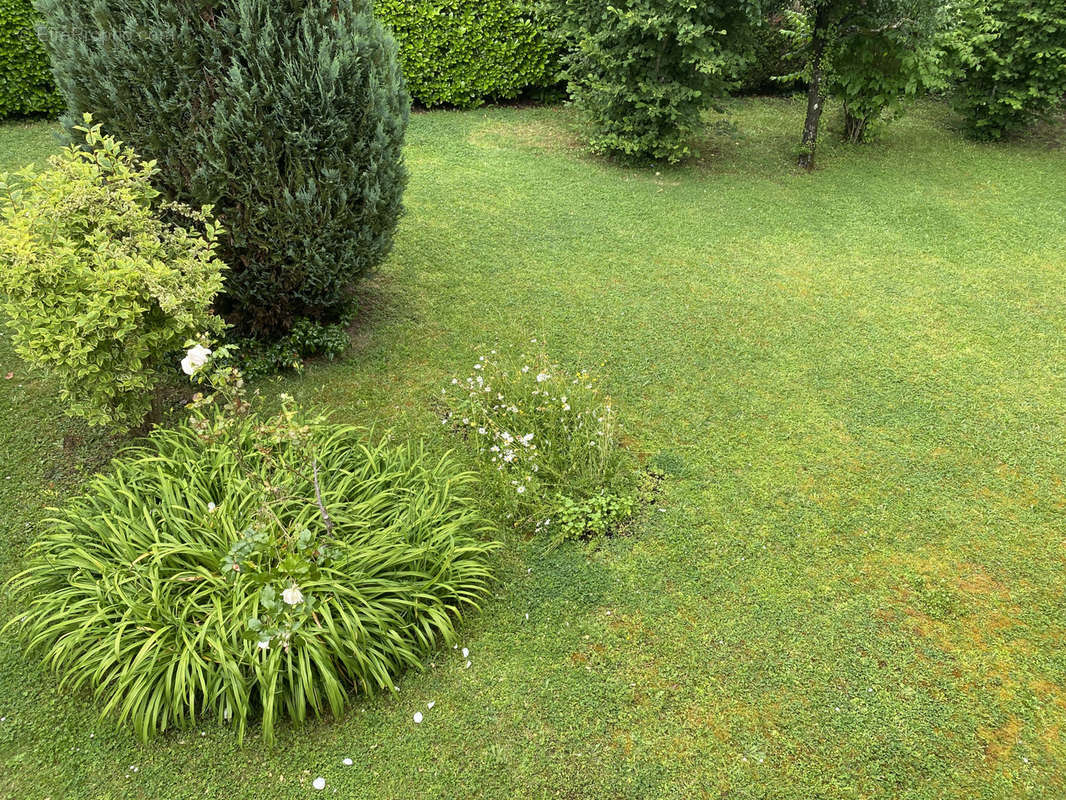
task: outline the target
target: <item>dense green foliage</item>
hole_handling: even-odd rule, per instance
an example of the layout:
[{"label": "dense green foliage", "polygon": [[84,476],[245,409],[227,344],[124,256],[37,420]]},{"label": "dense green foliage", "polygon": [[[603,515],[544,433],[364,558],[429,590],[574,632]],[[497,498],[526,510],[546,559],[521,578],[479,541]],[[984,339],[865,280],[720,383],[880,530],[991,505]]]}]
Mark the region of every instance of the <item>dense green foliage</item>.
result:
[{"label": "dense green foliage", "polygon": [[782,33],[786,20],[783,13],[773,13],[752,23],[749,41],[745,43],[735,79],[737,83],[734,91],[741,94],[759,94],[768,95],[789,93],[801,85],[797,74],[803,69],[803,57],[792,41]]},{"label": "dense green foliage", "polygon": [[234,421],[219,417],[153,433],[146,444],[119,459],[47,523],[26,570],[14,579],[13,590],[28,601],[15,621],[26,644],[60,675],[63,687],[90,689],[107,713],[132,724],[142,739],[172,727],[186,727],[209,715],[234,723],[242,736],[251,717],[261,714],[264,738],[272,739],[276,720],[341,712],[354,695],[391,689],[402,670],[420,667],[427,652],[454,639],[459,614],[476,606],[487,587],[485,527],[462,493],[470,481],[447,459],[433,460],[416,448],[380,441],[353,427],[321,424],[269,426],[273,440],[254,417]]},{"label": "dense green foliage", "polygon": [[[0,797],[99,800],[104,797],[305,800],[309,798],[535,800],[701,798],[797,800],[987,800],[1060,798],[1066,760],[1062,552],[1066,425],[1066,231],[1066,127],[1049,128],[1041,138],[981,147],[961,136],[950,107],[923,99],[862,150],[825,136],[814,177],[785,169],[805,109],[798,97],[726,100],[735,128],[711,127],[700,144],[714,159],[648,173],[585,158],[575,148],[576,112],[553,107],[415,114],[409,131],[410,209],[390,259],[367,289],[357,346],[343,360],[312,365],[269,386],[331,409],[338,422],[369,426],[387,419],[399,435],[457,445],[428,404],[455,375],[471,375],[473,344],[525,349],[533,331],[548,334],[553,359],[595,371],[623,417],[626,447],[640,460],[667,473],[659,500],[634,522],[633,535],[609,540],[594,552],[508,534],[492,596],[463,626],[458,650],[443,648],[397,682],[400,691],[361,698],[339,719],[277,728],[277,747],[263,748],[252,728],[242,748],[230,728],[212,722],[142,744],[57,683],[7,632],[0,641]],[[54,383],[21,366],[4,335],[0,350],[0,581],[19,571],[48,506],[62,505],[100,465],[101,439],[57,410]],[[52,125],[0,125],[0,170],[42,160],[55,149]],[[22,593],[0,593],[0,618],[14,617],[30,602]]]},{"label": "dense green foliage", "polygon": [[151,408],[153,395],[167,371],[173,373],[178,365],[165,360],[190,339],[221,332],[221,321],[211,313],[213,300],[221,287],[223,266],[213,251],[218,232],[206,207],[198,212],[176,203],[163,203],[151,180],[158,175],[154,162],[141,162],[133,151],[101,133],[99,125],[77,128],[83,140],[50,159],[51,168],[38,173],[25,172],[0,186],[0,309],[7,319],[17,353],[29,362],[47,369],[60,383],[59,399],[73,413],[95,424],[129,427],[142,421]]},{"label": "dense green foliage", "polygon": [[0,0],[0,119],[17,116],[56,115],[62,109],[63,103],[55,88],[48,59],[35,31],[39,18],[30,0]]},{"label": "dense green foliage", "polygon": [[1036,120],[1045,118],[1061,104],[1066,93],[1066,5],[1059,0],[963,0],[955,42],[961,72],[956,101],[974,135],[983,139],[1000,139],[1023,131]]},{"label": "dense green foliage", "polygon": [[841,101],[845,118],[845,137],[852,142],[865,141],[870,125],[900,111],[903,102],[925,92],[946,87],[946,72],[942,62],[944,55],[937,42],[937,10],[940,0],[930,0],[915,15],[920,24],[883,30],[863,31],[838,41],[829,54],[830,64],[829,94]]},{"label": "dense green foliage", "polygon": [[320,358],[332,360],[343,353],[352,344],[347,329],[348,319],[330,325],[306,319],[297,320],[290,331],[276,340],[264,342],[251,338],[246,338],[236,342],[237,354],[241,372],[249,380],[290,370],[301,370],[307,359]]},{"label": "dense green foliage", "polygon": [[413,99],[425,106],[447,105],[461,107],[477,106],[488,100],[512,99],[531,89],[551,87],[558,82],[557,52],[546,22],[528,0],[374,0],[374,12],[395,34],[407,87]]},{"label": "dense green foliage", "polygon": [[560,34],[567,46],[566,76],[571,97],[585,117],[587,139],[592,151],[628,159],[651,159],[677,162],[692,155],[691,139],[702,126],[702,113],[725,94],[744,57],[738,42],[759,10],[756,0],[719,0],[695,4],[685,0],[628,0],[614,5],[595,0],[548,0],[560,22]]},{"label": "dense green foliage", "polygon": [[195,13],[185,0],[113,0],[89,5],[79,0],[40,0],[46,20],[44,40],[74,120],[90,110],[105,129],[159,163],[158,181],[174,196],[192,204],[212,204],[227,232],[219,241],[219,255],[229,268],[220,309],[241,332],[268,337],[286,332],[302,316],[329,323],[347,312],[354,283],[382,260],[390,249],[406,180],[401,150],[409,110],[392,40],[362,0],[220,0]]}]

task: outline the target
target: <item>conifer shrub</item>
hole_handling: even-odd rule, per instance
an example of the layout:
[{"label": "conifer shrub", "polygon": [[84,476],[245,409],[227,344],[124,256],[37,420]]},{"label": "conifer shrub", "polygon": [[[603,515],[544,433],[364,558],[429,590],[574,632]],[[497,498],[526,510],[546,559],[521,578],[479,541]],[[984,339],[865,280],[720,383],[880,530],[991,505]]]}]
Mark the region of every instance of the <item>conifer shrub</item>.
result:
[{"label": "conifer shrub", "polygon": [[727,93],[745,57],[740,43],[747,38],[751,21],[756,18],[760,5],[754,0],[720,0],[695,4],[686,0],[627,0],[613,4],[594,0],[545,0],[560,22],[560,35],[566,45],[565,73],[571,98],[585,118],[585,137],[592,151],[630,161],[653,160],[676,162],[692,156],[691,140],[702,124],[702,114]]},{"label": "conifer shrub", "polygon": [[229,268],[219,308],[240,333],[272,338],[286,333],[299,318],[331,323],[346,313],[355,283],[390,252],[407,176],[401,150],[410,106],[391,37],[373,16],[367,0],[165,0],[39,0],[44,19],[42,36],[60,89],[68,104],[67,126],[89,110],[106,130],[159,164],[158,184],[168,195],[194,206],[212,204],[226,232],[219,240],[219,255]]}]

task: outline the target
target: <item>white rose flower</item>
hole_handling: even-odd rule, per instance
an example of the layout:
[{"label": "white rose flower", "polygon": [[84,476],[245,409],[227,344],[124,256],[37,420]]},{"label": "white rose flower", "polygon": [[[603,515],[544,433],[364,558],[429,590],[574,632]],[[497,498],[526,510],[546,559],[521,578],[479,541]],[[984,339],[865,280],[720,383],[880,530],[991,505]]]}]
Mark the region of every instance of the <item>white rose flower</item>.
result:
[{"label": "white rose flower", "polygon": [[212,350],[201,345],[197,344],[189,349],[181,362],[182,371],[187,375],[192,376],[207,363],[208,359],[212,353]]},{"label": "white rose flower", "polygon": [[293,585],[283,591],[282,596],[284,602],[289,605],[297,605],[303,602],[304,598],[301,592],[297,586]]}]

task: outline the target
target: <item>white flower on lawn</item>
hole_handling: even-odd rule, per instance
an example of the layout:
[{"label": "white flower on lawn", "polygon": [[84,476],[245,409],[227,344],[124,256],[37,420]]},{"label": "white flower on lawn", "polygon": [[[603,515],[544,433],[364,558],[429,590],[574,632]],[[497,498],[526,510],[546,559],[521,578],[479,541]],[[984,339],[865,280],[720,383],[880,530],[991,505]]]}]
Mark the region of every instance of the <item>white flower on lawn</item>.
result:
[{"label": "white flower on lawn", "polygon": [[294,584],[283,591],[282,596],[283,600],[286,604],[295,606],[303,602],[304,598],[299,588]]},{"label": "white flower on lawn", "polygon": [[530,433],[520,437],[521,444],[528,446],[532,442],[534,434]]},{"label": "white flower on lawn", "polygon": [[483,427],[478,427],[477,431],[479,435],[485,435],[487,430]]},{"label": "white flower on lawn", "polygon": [[420,724],[423,720],[423,716],[422,712],[418,711],[413,714],[413,720],[415,724]]},{"label": "white flower on lawn", "polygon": [[477,370],[481,370],[483,368],[481,364],[480,363],[476,363],[473,368]]},{"label": "white flower on lawn", "polygon": [[525,485],[519,485],[517,488],[517,492],[518,494],[522,494],[524,493],[526,489]]},{"label": "white flower on lawn", "polygon": [[270,640],[261,640],[257,642],[257,647],[262,650],[268,650],[270,646]]},{"label": "white flower on lawn", "polygon": [[467,658],[469,655],[469,649],[465,647],[463,647],[461,652],[463,658]]},{"label": "white flower on lawn", "polygon": [[344,758],[342,762],[344,766],[350,766],[353,764],[353,760],[350,758]]},{"label": "white flower on lawn", "polygon": [[528,373],[530,370],[530,366],[526,365],[521,368],[521,372],[524,373]]},{"label": "white flower on lawn", "polygon": [[549,379],[550,375],[542,372],[536,376],[536,380],[538,383],[543,382]]},{"label": "white flower on lawn", "polygon": [[207,508],[208,512],[214,512],[217,508],[216,504],[212,501],[210,503],[209,501]]},{"label": "white flower on lawn", "polygon": [[323,777],[318,777],[313,781],[312,785],[315,790],[322,790],[325,788],[326,782]]},{"label": "white flower on lawn", "polygon": [[183,372],[187,375],[192,376],[201,368],[206,364],[212,352],[209,348],[197,344],[187,350],[186,356],[181,361],[181,367]]}]

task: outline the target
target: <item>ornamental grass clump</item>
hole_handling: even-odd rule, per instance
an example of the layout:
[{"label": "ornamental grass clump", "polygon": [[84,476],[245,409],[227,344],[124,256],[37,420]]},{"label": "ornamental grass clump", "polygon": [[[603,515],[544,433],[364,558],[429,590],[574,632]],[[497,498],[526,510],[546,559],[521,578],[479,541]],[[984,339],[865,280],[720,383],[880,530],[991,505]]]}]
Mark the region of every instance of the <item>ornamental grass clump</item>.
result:
[{"label": "ornamental grass clump", "polygon": [[307,421],[287,405],[279,417],[265,422],[252,413],[242,417],[204,414],[173,430],[159,430],[90,483],[85,494],[55,513],[34,548],[29,567],[11,580],[14,593],[29,599],[27,608],[11,623],[31,650],[41,653],[67,689],[88,689],[103,705],[103,712],[133,726],[141,738],[209,716],[233,722],[242,738],[251,720],[261,717],[264,740],[272,741],[278,720],[340,713],[356,694],[391,690],[400,671],[418,667],[430,650],[452,641],[461,615],[477,607],[490,582],[488,528],[466,495],[472,479],[450,458],[432,458],[417,446],[396,443],[354,427]]},{"label": "ornamental grass clump", "polygon": [[482,477],[482,485],[500,515],[519,529],[547,534],[553,545],[564,539],[595,538],[616,531],[634,512],[636,505],[632,459],[621,445],[619,419],[611,399],[600,392],[593,377],[584,371],[572,372],[550,362],[543,353],[513,358],[494,349],[477,357],[469,376],[453,378],[441,393],[447,409],[442,420],[464,439]]}]

